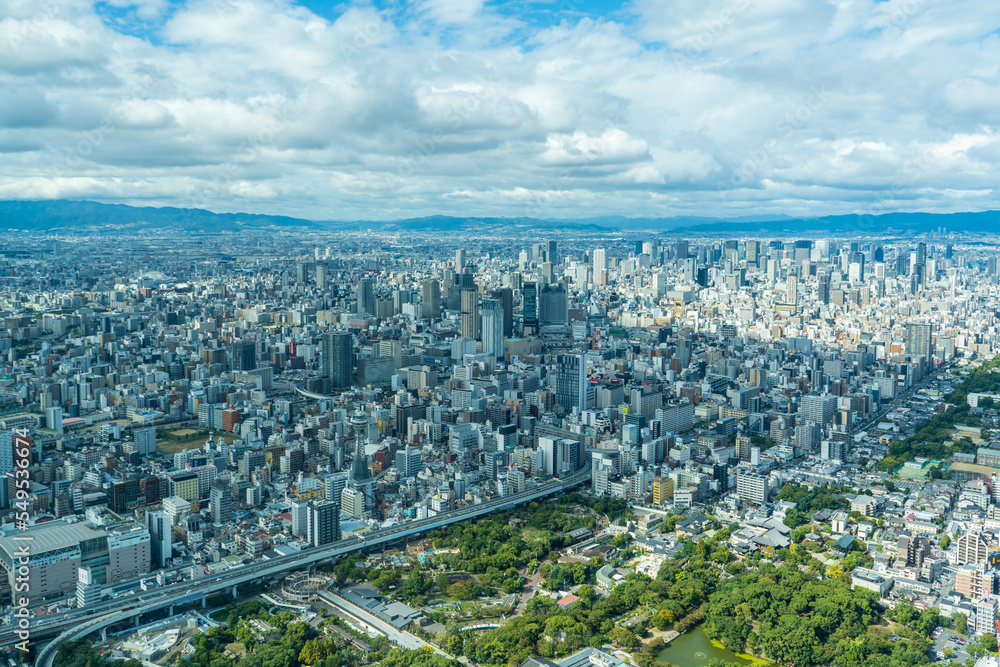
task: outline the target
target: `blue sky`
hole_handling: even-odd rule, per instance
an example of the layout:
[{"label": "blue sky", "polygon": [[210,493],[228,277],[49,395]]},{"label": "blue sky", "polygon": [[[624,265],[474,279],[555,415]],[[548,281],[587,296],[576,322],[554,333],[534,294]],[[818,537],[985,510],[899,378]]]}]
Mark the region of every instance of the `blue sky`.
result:
[{"label": "blue sky", "polygon": [[995,186],[1000,176],[1000,6],[969,0],[670,0],[511,2],[428,0],[377,3],[268,0],[52,0],[7,0],[0,19],[0,198],[81,198],[144,205],[197,206],[213,210],[266,212],[332,219],[381,219],[438,214],[554,217],[789,214],[797,215],[920,210],[943,212],[1000,208]]}]

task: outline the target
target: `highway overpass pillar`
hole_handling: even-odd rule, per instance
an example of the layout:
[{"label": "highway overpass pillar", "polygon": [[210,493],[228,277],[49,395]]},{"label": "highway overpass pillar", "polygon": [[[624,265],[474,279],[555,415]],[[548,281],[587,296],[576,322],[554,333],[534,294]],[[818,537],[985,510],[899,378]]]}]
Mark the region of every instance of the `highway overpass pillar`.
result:
[{"label": "highway overpass pillar", "polygon": [[132,623],[133,627],[137,627],[139,624],[139,615],[137,615],[132,617]]},{"label": "highway overpass pillar", "polygon": [[174,614],[175,607],[174,605],[170,605],[169,608],[169,616],[173,616]]},{"label": "highway overpass pillar", "polygon": [[201,598],[201,606],[202,608],[206,608],[207,604],[207,597],[208,596],[204,595]]},{"label": "highway overpass pillar", "polygon": [[101,640],[106,642],[107,638],[107,628],[105,628],[107,627],[101,628]]},{"label": "highway overpass pillar", "polygon": [[238,594],[237,590],[237,586],[235,583],[232,588],[232,596],[235,600]]}]

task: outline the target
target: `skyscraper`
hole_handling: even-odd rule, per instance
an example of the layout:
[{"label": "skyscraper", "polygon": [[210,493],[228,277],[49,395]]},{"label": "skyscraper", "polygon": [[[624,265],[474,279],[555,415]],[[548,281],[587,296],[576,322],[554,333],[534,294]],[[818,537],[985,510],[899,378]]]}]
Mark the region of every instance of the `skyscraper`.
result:
[{"label": "skyscraper", "polygon": [[556,360],[556,404],[560,405],[569,410],[576,408],[581,411],[587,409],[587,381],[584,355],[558,354]]},{"label": "skyscraper", "polygon": [[480,306],[479,301],[479,292],[474,288],[463,289],[461,293],[461,333],[463,337],[478,339],[480,338],[479,315]]},{"label": "skyscraper", "polygon": [[553,285],[547,285],[543,287],[538,297],[538,319],[540,325],[567,324],[569,320],[568,297],[565,284],[561,283]]},{"label": "skyscraper", "polygon": [[166,566],[166,560],[172,556],[172,528],[170,519],[163,511],[147,511],[145,517],[150,536],[150,552],[152,565],[161,568]]},{"label": "skyscraper", "polygon": [[508,338],[513,337],[513,290],[507,287],[491,291],[491,298],[498,299],[501,301],[504,313],[503,318],[503,337]]},{"label": "skyscraper", "polygon": [[557,247],[557,242],[554,240],[549,240],[547,243],[546,260],[553,265],[557,265],[559,262]]},{"label": "skyscraper", "polygon": [[374,280],[366,278],[359,280],[357,287],[357,313],[375,315]]},{"label": "skyscraper", "polygon": [[308,511],[307,542],[314,547],[322,546],[338,541],[340,537],[340,508],[339,503],[333,500],[324,500],[320,501],[312,501],[309,506]]},{"label": "skyscraper", "polygon": [[234,371],[248,371],[256,368],[256,343],[252,342],[239,342],[233,343],[230,347],[230,368]]},{"label": "skyscraper", "polygon": [[533,282],[525,282],[522,287],[523,313],[523,334],[537,333],[538,329],[538,292],[537,283]]},{"label": "skyscraper", "polygon": [[911,355],[919,355],[924,356],[929,365],[934,352],[932,340],[933,326],[930,324],[907,323],[906,344],[907,353]]},{"label": "skyscraper", "polygon": [[504,357],[504,337],[503,332],[504,316],[503,305],[500,300],[491,298],[481,301],[481,321],[482,349],[484,353],[490,354],[495,358]]},{"label": "skyscraper", "polygon": [[330,386],[335,389],[347,389],[353,385],[353,334],[345,332],[339,333],[330,332],[323,335],[321,346],[323,376],[329,379]]},{"label": "skyscraper", "polygon": [[212,486],[210,493],[210,505],[212,518],[212,522],[217,525],[222,525],[228,523],[231,519],[232,510],[231,493],[229,486],[220,481],[215,481]]},{"label": "skyscraper", "polygon": [[456,272],[462,272],[462,271],[466,264],[466,256],[465,249],[461,248],[456,249],[455,258],[455,268]]},{"label": "skyscraper", "polygon": [[440,317],[440,303],[441,297],[440,284],[438,280],[431,279],[423,281],[422,288],[422,313],[424,317],[433,319]]}]

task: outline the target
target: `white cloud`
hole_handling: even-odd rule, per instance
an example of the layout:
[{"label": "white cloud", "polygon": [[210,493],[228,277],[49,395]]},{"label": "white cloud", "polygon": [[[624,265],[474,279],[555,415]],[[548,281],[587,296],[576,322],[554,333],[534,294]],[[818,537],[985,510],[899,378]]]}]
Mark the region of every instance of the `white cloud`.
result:
[{"label": "white cloud", "polygon": [[563,216],[853,212],[879,200],[907,210],[1000,208],[994,188],[999,172],[1000,9],[972,0],[835,0],[807,4],[790,0],[635,0],[616,13],[596,20],[549,5],[539,7],[549,22],[532,28],[529,17],[506,17],[479,0],[432,0],[385,12],[360,2],[347,4],[329,21],[288,0],[195,0],[170,6],[161,0],[112,0],[109,4],[125,10],[126,24],[104,22],[100,9],[82,0],[44,4],[11,0],[0,23],[0,87],[6,103],[0,111],[1,197],[68,197],[240,209],[317,217],[370,218],[435,214]]}]

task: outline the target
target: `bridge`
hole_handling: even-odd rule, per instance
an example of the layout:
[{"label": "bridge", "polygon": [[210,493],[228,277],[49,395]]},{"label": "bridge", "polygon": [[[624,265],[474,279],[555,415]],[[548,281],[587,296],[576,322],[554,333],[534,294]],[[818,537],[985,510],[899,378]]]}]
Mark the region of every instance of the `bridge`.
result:
[{"label": "bridge", "polygon": [[[57,637],[41,650],[35,663],[37,667],[51,667],[59,645],[65,642],[80,639],[94,632],[105,632],[107,627],[126,621],[137,623],[140,616],[155,610],[168,609],[172,615],[174,606],[200,602],[204,608],[208,596],[229,590],[235,597],[239,585],[275,577],[288,570],[312,566],[322,561],[333,560],[350,553],[398,541],[459,522],[473,520],[564,492],[589,481],[592,470],[588,467],[560,480],[552,480],[520,493],[445,513],[432,517],[371,532],[362,539],[352,538],[238,568],[219,575],[176,583],[138,594],[98,603],[88,610],[71,610],[39,619],[31,626],[32,641],[58,633]],[[12,644],[18,641],[13,628],[0,629],[0,645]]]}]

